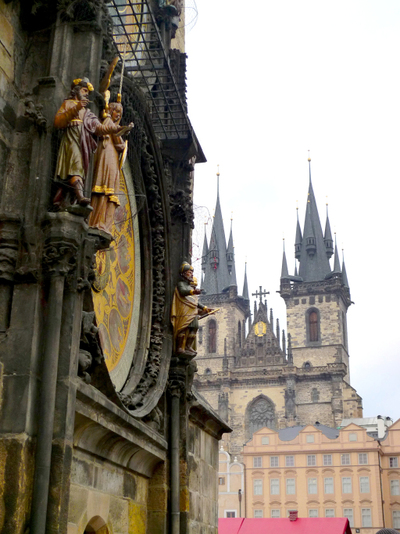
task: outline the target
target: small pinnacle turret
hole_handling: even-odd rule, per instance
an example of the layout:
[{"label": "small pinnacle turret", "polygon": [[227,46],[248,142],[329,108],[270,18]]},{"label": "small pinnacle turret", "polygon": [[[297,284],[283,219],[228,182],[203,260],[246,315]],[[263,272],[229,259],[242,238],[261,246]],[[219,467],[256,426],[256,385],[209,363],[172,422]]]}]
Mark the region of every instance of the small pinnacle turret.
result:
[{"label": "small pinnacle turret", "polygon": [[244,279],[243,290],[242,294],[243,298],[249,300],[248,279],[247,281],[247,261],[245,264],[245,270]]},{"label": "small pinnacle turret", "polygon": [[332,257],[333,251],[333,242],[331,230],[328,213],[328,206],[327,204],[326,217],[326,222],[324,236],[324,241],[326,248],[326,252],[328,259]]},{"label": "small pinnacle turret", "polygon": [[336,240],[336,233],[335,235],[335,244],[334,263],[333,274],[340,274],[341,272],[340,262],[339,257]]}]

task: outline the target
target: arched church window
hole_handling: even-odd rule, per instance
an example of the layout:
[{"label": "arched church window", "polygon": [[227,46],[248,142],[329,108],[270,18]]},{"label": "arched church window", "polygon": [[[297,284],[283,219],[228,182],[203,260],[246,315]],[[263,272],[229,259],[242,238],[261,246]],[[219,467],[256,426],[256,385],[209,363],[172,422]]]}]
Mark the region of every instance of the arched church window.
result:
[{"label": "arched church window", "polygon": [[308,318],[309,322],[309,340],[310,342],[314,342],[319,341],[318,324],[318,315],[316,311],[311,311]]},{"label": "arched church window", "polygon": [[241,328],[241,324],[239,320],[238,325],[238,344],[240,348],[242,346],[242,342],[241,341],[242,338],[241,333],[242,335]]},{"label": "arched church window", "polygon": [[319,402],[320,396],[320,394],[317,388],[312,388],[311,395],[311,401],[314,402]]},{"label": "arched church window", "polygon": [[212,373],[211,369],[210,368],[206,368],[205,373],[205,375],[211,375]]},{"label": "arched church window", "polygon": [[248,408],[248,434],[250,438],[256,431],[262,428],[267,427],[275,430],[276,425],[275,407],[272,401],[265,397],[260,397],[253,402]]},{"label": "arched church window", "polygon": [[304,363],[303,366],[304,369],[309,370],[311,369],[311,363],[307,361],[307,362]]},{"label": "arched church window", "polygon": [[210,320],[208,324],[208,352],[211,353],[216,353],[216,324],[215,320]]}]

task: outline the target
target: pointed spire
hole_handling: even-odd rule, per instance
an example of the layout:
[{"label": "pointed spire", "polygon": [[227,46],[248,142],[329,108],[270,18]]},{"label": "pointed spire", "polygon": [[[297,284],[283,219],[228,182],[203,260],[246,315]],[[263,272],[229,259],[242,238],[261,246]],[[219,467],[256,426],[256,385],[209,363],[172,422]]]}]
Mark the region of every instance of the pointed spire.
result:
[{"label": "pointed spire", "polygon": [[326,249],[317,207],[311,179],[311,160],[309,157],[309,186],[303,235],[302,244],[300,251],[296,256],[300,263],[299,271],[298,275],[306,282],[323,280],[331,271],[328,258],[326,254]]},{"label": "pointed spire", "polygon": [[246,299],[249,300],[248,282],[247,277],[247,262],[245,262],[245,269],[244,280],[242,296]]},{"label": "pointed spire", "polygon": [[287,263],[285,251],[285,241],[283,238],[283,253],[282,264],[281,275],[281,279],[288,279],[289,276]]},{"label": "pointed spire", "polygon": [[232,223],[233,219],[231,217],[231,224],[230,233],[227,250],[226,254],[228,270],[230,275],[230,285],[234,285],[237,286],[236,276],[236,272],[234,254],[233,238],[232,227]]},{"label": "pointed spire", "polygon": [[298,276],[297,266],[297,262],[295,260],[295,265],[294,276]]},{"label": "pointed spire", "polygon": [[282,350],[285,356],[286,356],[286,340],[285,331],[283,328],[282,333]]},{"label": "pointed spire", "polygon": [[208,260],[205,266],[205,272],[203,288],[207,294],[217,294],[221,293],[231,285],[231,276],[228,269],[226,242],[221,209],[219,195],[219,168],[217,174],[217,198],[213,223],[208,251]]},{"label": "pointed spire", "polygon": [[273,325],[274,327],[273,322],[273,310],[274,309],[270,308],[270,324],[272,333],[274,332]]},{"label": "pointed spire", "polygon": [[207,223],[205,223],[204,226],[204,238],[202,254],[202,258],[201,263],[202,267],[202,271],[205,272],[208,258],[208,252],[209,252],[207,240],[206,231],[206,227]]},{"label": "pointed spire", "polygon": [[334,264],[333,273],[341,273],[340,261],[339,258],[337,246],[336,237],[336,232],[335,235],[335,247],[334,260]]},{"label": "pointed spire", "polygon": [[299,221],[298,207],[296,208],[297,218],[296,230],[295,245],[295,257],[296,259],[300,259],[301,250],[302,244],[302,234]]},{"label": "pointed spire", "polygon": [[277,318],[276,321],[276,336],[278,344],[279,348],[280,346],[280,331],[279,318]]},{"label": "pointed spire", "polygon": [[254,304],[254,320],[255,320],[257,312],[257,302],[255,299]]},{"label": "pointed spire", "polygon": [[326,252],[328,259],[332,256],[333,252],[333,242],[330,224],[328,213],[328,204],[326,204],[326,222],[324,236],[324,240],[326,248]]},{"label": "pointed spire", "polygon": [[342,249],[342,283],[344,287],[349,288],[349,286],[346,269],[345,264],[344,256],[344,252]]}]

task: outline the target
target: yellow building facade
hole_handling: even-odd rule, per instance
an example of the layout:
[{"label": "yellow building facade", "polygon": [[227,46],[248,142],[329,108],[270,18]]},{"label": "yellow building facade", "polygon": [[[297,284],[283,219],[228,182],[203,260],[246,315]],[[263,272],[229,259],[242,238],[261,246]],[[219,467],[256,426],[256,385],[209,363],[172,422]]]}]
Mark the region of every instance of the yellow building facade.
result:
[{"label": "yellow building facade", "polygon": [[[300,517],[347,517],[353,530],[365,534],[373,534],[382,527],[400,529],[400,419],[388,429],[385,439],[380,440],[372,438],[364,428],[351,424],[341,430],[333,429],[320,424],[288,428],[278,432],[264,427],[256,433],[243,449],[244,473],[244,493],[241,505],[244,517],[286,517],[290,510],[298,510]],[[226,509],[233,508],[235,501],[232,495],[230,503],[226,503]],[[220,468],[222,458],[220,450]]]}]

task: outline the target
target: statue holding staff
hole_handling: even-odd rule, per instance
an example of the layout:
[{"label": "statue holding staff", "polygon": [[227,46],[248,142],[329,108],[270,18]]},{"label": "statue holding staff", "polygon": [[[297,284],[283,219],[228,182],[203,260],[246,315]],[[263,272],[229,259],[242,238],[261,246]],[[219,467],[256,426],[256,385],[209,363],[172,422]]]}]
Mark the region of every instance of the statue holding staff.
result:
[{"label": "statue holding staff", "polygon": [[199,326],[198,319],[216,311],[203,306],[198,303],[198,297],[201,293],[201,290],[196,288],[197,283],[193,276],[193,267],[185,261],[180,268],[180,273],[181,279],[178,283],[174,293],[171,314],[171,321],[173,325],[174,339],[174,349],[176,354],[186,356],[192,358],[197,355],[196,348],[196,336]]},{"label": "statue holding staff", "polygon": [[94,89],[88,78],[78,78],[72,82],[70,94],[64,101],[56,115],[54,123],[55,127],[64,131],[58,154],[55,176],[55,180],[60,186],[53,200],[54,205],[60,208],[65,204],[66,192],[71,192],[79,205],[86,206],[90,203],[90,199],[84,196],[84,184],[88,171],[91,154],[97,149],[97,143],[93,136],[102,136],[108,134],[122,135],[132,128],[133,124],[123,128],[112,122],[105,125],[86,107],[89,103],[88,95]]}]

